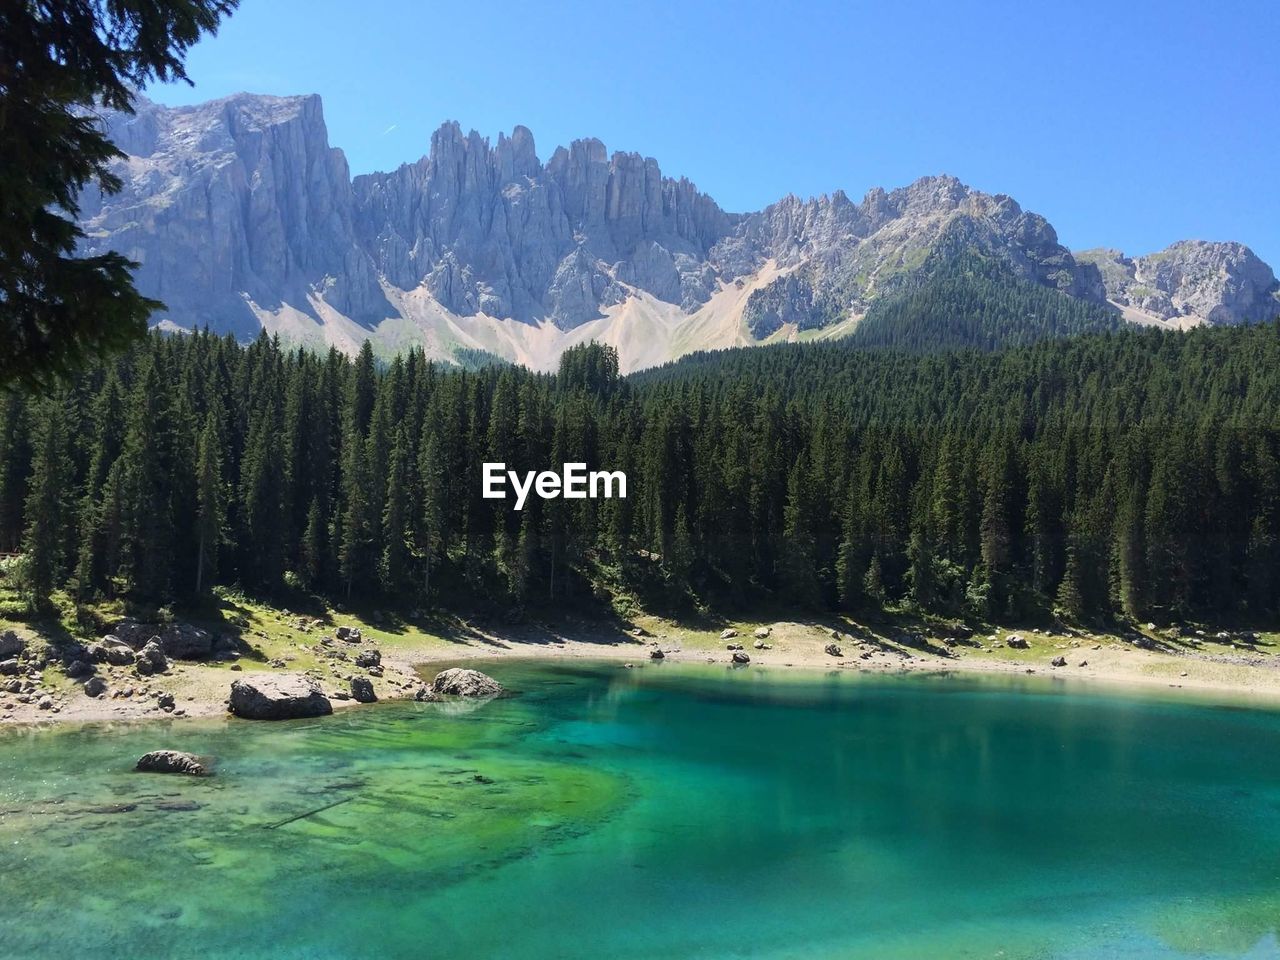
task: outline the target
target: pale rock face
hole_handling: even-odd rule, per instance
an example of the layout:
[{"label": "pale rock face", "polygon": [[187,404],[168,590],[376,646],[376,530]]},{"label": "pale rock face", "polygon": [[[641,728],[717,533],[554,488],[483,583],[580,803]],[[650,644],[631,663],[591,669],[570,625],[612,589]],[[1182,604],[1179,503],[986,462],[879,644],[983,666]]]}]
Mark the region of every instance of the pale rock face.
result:
[{"label": "pale rock face", "polygon": [[1164,321],[1184,316],[1215,324],[1235,324],[1248,321],[1268,321],[1280,315],[1280,285],[1270,267],[1243,244],[1230,242],[1180,241],[1155,254],[1130,259],[1117,250],[1103,249],[1086,251],[1077,255],[1097,264],[1103,276],[1109,300],[1122,306],[1135,308]]},{"label": "pale rock face", "polygon": [[745,311],[748,328],[762,336],[786,323],[796,322],[798,329],[826,325],[852,313],[862,313],[875,298],[892,292],[935,257],[943,257],[969,249],[1004,260],[1020,276],[1076,296],[1101,302],[1104,288],[1094,266],[1078,263],[1043,217],[1022,210],[1012,198],[973,191],[951,176],[926,177],[889,193],[876,188],[857,205],[841,192],[806,202],[792,196],[748,218],[739,231],[712,250],[712,256],[726,273],[747,273],[771,257],[792,271],[754,294]]},{"label": "pale rock face", "polygon": [[703,269],[707,251],[728,230],[731,219],[687,181],[664,179],[655,160],[619,152],[610,157],[599,140],[582,140],[556,151],[544,168],[537,158],[531,132],[520,126],[494,146],[474,132],[464,136],[459,125],[448,122],[433,135],[429,156],[393,172],[355,178],[353,189],[360,242],[389,282],[407,291],[423,284],[447,310],[465,316],[480,313],[527,322],[549,320],[565,330],[600,316],[601,309],[623,300],[629,286],[672,304],[701,303],[709,292]]},{"label": "pale rock face", "polygon": [[389,314],[371,263],[354,242],[349,172],[342,152],[328,146],[319,97],[270,97],[240,95],[193,107],[169,109],[141,100],[136,117],[108,116],[109,135],[130,156],[114,167],[125,183],[119,195],[104,198],[92,190],[82,200],[90,254],[113,248],[142,263],[137,282],[144,293],[165,301],[170,309],[160,314],[187,328],[205,324],[246,337],[256,333],[259,325],[244,298],[269,308],[285,301],[305,304],[308,294],[321,289],[327,302],[358,321],[375,321]]},{"label": "pale rock face", "polygon": [[[1160,254],[1130,260],[1111,250],[1074,255],[1059,243],[1051,224],[1006,196],[981,193],[948,176],[926,177],[896,191],[873,189],[857,204],[842,192],[809,200],[789,196],[755,214],[728,214],[687,180],[664,177],[656,161],[633,153],[609,153],[598,139],[577,140],[540,162],[531,131],[521,126],[492,142],[449,122],[433,133],[427,155],[394,171],[350,178],[344,155],[329,145],[319,98],[240,95],[191,107],[167,108],[140,99],[136,116],[106,116],[110,135],[129,156],[114,165],[124,189],[109,198],[90,190],[82,200],[87,254],[114,249],[140,262],[138,287],[168,305],[154,320],[186,329],[204,325],[248,339],[270,320],[353,350],[366,335],[378,342],[384,320],[397,347],[420,341],[448,356],[441,329],[456,342],[497,349],[556,351],[595,331],[634,304],[651,325],[635,335],[610,327],[629,370],[628,350],[652,363],[671,358],[662,351],[754,341],[780,331],[824,327],[860,313],[939,259],[972,250],[1005,261],[1017,275],[1078,297],[1133,306],[1157,316],[1193,314],[1215,323],[1265,318],[1276,312],[1276,281],[1270,269],[1241,244],[1179,243]],[[725,341],[702,341],[673,334],[684,321]],[[545,325],[558,332],[551,339],[527,332]],[[645,342],[655,334],[670,337],[670,347]]]}]

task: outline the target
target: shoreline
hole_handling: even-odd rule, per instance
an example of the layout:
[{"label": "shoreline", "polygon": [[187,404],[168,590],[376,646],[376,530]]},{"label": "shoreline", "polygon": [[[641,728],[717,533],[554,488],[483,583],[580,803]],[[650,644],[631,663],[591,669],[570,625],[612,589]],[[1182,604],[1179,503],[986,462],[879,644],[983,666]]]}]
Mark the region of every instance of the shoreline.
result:
[{"label": "shoreline", "polygon": [[[1049,678],[1116,690],[1182,692],[1200,701],[1243,701],[1260,708],[1280,708],[1280,652],[1268,637],[1247,648],[1195,639],[1190,650],[1156,650],[1140,648],[1115,635],[999,631],[986,637],[943,644],[915,635],[916,646],[843,620],[851,634],[823,625],[785,621],[737,626],[737,636],[724,639],[716,629],[689,629],[658,618],[644,617],[626,634],[588,623],[565,629],[523,627],[487,632],[473,627],[463,636],[450,639],[424,632],[408,635],[361,624],[363,639],[356,647],[300,635],[281,641],[287,649],[268,662],[242,658],[235,662],[174,661],[170,672],[143,678],[112,667],[102,674],[113,695],[92,699],[54,667],[46,668],[53,706],[41,710],[35,696],[20,704],[11,694],[0,694],[0,732],[6,729],[226,716],[226,700],[232,681],[241,677],[304,672],[318,680],[337,712],[365,705],[342,697],[352,676],[368,676],[380,701],[410,699],[436,666],[466,664],[483,670],[486,661],[588,659],[649,666],[651,650],[663,651],[661,662],[730,666],[734,652],[726,647],[740,643],[753,668],[877,675],[948,674]],[[352,667],[348,654],[370,649],[381,652],[381,675]],[[174,698],[168,711],[156,700],[161,693]],[[1025,650],[1008,646],[1010,636],[1026,641]],[[283,623],[290,614],[273,611],[268,615]],[[839,657],[825,649],[833,643],[840,647]],[[1064,658],[1066,665],[1052,666],[1054,658]]]}]

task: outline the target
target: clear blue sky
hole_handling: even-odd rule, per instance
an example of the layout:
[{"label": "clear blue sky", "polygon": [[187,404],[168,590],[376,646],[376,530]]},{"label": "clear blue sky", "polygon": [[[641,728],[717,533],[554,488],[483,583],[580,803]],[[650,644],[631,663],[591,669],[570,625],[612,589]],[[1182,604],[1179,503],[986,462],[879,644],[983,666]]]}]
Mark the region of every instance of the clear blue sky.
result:
[{"label": "clear blue sky", "polygon": [[1022,2],[656,2],[564,2],[546,5],[485,0],[244,0],[218,35],[197,45],[187,63],[196,88],[154,87],[147,94],[166,103],[194,102],[239,91],[322,94],[332,144],[345,149],[354,173],[391,168],[426,153],[431,131],[448,118],[492,138],[522,122],[534,131],[540,158],[574,137],[597,136],[609,147],[656,156],[667,175],[686,175],[730,211],[756,210],[790,191],[806,197],[842,188],[857,200],[872,185],[897,186],[929,173],[949,172],[981,190],[1008,193],[1052,222],[1073,249],[1106,244],[1144,254],[1180,238],[1241,239],[1280,271],[1280,13],[1273,2],[1109,0],[1046,5]]}]

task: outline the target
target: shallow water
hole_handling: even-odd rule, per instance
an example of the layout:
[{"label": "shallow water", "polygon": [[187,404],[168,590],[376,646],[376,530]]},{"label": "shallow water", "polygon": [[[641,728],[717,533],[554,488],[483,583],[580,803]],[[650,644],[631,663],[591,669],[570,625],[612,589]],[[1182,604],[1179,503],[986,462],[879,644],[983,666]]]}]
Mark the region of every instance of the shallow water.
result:
[{"label": "shallow water", "polygon": [[[520,696],[482,705],[391,704],[283,725],[214,721],[0,733],[0,954],[6,957],[185,958],[757,958],[938,957],[1061,958],[1280,957],[1280,713],[1073,688],[1032,678],[866,677],[660,664],[628,671],[615,664],[563,663],[487,665]],[[202,781],[131,773],[137,755],[162,746],[216,756],[217,776]]]}]

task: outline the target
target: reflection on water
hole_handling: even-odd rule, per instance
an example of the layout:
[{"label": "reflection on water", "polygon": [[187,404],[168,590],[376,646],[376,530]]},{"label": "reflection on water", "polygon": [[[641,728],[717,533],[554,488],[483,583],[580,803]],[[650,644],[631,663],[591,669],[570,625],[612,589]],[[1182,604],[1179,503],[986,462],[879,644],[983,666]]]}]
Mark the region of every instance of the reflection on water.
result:
[{"label": "reflection on water", "polygon": [[[1095,693],[1023,679],[893,678],[661,665],[636,669],[582,662],[487,666],[520,696],[461,711],[434,704],[388,704],[285,725],[223,721],[7,732],[0,739],[0,942],[4,956],[323,958],[511,958],[1145,957],[1280,957],[1280,714]],[[204,780],[134,774],[136,757],[160,746],[216,756],[217,776]]]}]

